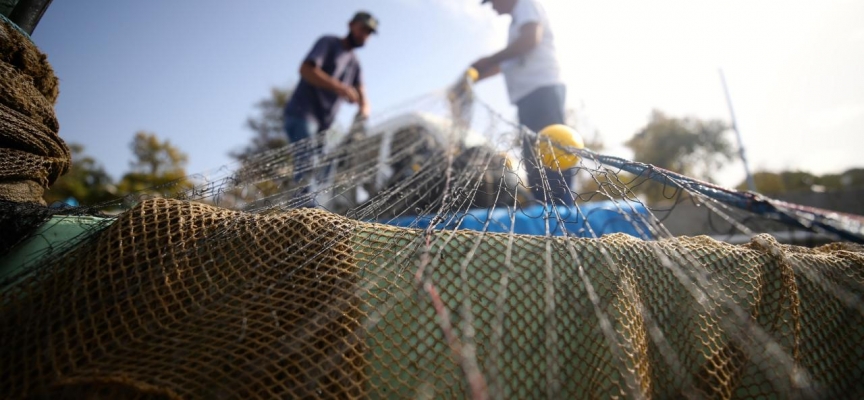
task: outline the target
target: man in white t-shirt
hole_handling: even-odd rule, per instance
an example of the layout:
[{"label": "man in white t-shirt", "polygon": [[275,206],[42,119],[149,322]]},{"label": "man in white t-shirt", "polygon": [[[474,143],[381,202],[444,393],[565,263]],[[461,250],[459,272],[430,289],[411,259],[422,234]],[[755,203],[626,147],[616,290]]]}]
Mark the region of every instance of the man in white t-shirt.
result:
[{"label": "man in white t-shirt", "polygon": [[[511,103],[517,106],[519,123],[536,133],[549,125],[566,123],[564,108],[566,89],[560,78],[554,40],[545,11],[537,0],[483,0],[481,4],[491,2],[493,8],[499,15],[508,14],[512,17],[507,47],[492,55],[479,59],[471,66],[479,72],[479,80],[503,73]],[[550,184],[552,198],[546,198],[546,202],[572,205],[574,196],[570,192],[573,170],[558,171],[546,168],[545,173]],[[540,169],[536,162],[534,141],[526,137],[522,142],[522,149],[528,176],[528,182],[536,199],[543,200],[544,194]]]}]

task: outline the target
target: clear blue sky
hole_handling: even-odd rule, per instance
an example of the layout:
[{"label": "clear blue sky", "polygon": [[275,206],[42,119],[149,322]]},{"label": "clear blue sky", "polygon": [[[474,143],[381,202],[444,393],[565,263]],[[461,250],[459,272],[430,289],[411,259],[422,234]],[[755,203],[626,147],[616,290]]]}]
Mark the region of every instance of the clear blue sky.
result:
[{"label": "clear blue sky", "polygon": [[[381,32],[359,51],[374,114],[450,84],[469,63],[504,46],[508,17],[499,17],[477,0],[344,0],[239,2],[223,0],[193,1],[158,0],[142,2],[54,1],[32,37],[49,58],[62,83],[57,110],[63,139],[80,144],[116,176],[126,171],[131,154],[128,145],[136,130],[147,130],[166,138],[190,155],[189,174],[212,170],[229,163],[228,152],[243,145],[252,134],[244,128],[245,119],[254,113],[254,104],[268,94],[270,86],[296,83],[299,63],[316,38],[323,34],[345,34],[348,19],[358,9],[368,9],[381,19]],[[724,68],[753,167],[772,170],[799,168],[822,174],[862,166],[858,150],[864,147],[864,2],[853,0],[656,0],[649,3],[638,0],[542,0],[551,16],[568,89],[568,99],[601,133],[613,152],[645,123],[654,107],[675,116],[729,118],[716,69]],[[506,116],[513,116],[500,77],[480,85],[479,95]],[[720,182],[731,186],[744,178],[739,165],[724,169]],[[354,109],[344,107],[342,121]]]}]

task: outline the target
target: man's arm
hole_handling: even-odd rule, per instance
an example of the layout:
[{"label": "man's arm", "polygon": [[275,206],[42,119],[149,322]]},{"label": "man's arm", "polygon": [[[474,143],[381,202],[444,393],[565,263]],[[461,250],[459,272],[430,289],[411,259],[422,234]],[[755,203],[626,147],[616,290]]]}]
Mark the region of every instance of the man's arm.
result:
[{"label": "man's arm", "polygon": [[358,94],[355,89],[343,83],[327,74],[320,68],[311,61],[306,61],[301,64],[300,70],[300,74],[302,78],[312,85],[321,88],[335,92],[341,97],[345,98],[348,102],[353,103],[358,102]]},{"label": "man's arm", "polygon": [[481,71],[478,69],[479,74],[478,75],[477,81],[479,81],[496,75],[500,73],[501,72],[500,65],[496,64]]},{"label": "man's arm", "polygon": [[364,84],[360,84],[356,87],[356,91],[358,95],[358,115],[360,115],[364,118],[368,118],[370,114],[370,106],[366,94]]},{"label": "man's arm", "polygon": [[541,25],[537,22],[529,22],[522,25],[520,29],[520,36],[506,47],[502,50],[490,56],[482,58],[471,65],[479,72],[479,80],[492,76],[500,72],[500,64],[504,61],[522,56],[534,49],[541,41],[543,36],[543,30]]}]

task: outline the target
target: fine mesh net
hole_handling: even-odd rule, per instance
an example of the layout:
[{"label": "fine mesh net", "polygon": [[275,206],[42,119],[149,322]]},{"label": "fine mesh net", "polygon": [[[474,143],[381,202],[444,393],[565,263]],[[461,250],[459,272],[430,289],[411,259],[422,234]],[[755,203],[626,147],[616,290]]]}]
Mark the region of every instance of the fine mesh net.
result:
[{"label": "fine mesh net", "polygon": [[[72,240],[49,245],[39,256],[0,274],[0,391],[8,398],[585,398],[853,398],[864,395],[864,307],[864,253],[862,219],[732,191],[648,165],[546,142],[580,158],[569,194],[572,206],[551,198],[547,167],[537,183],[525,178],[526,163],[540,164],[540,157],[522,158],[522,140],[543,140],[489,109],[460,81],[455,92],[424,95],[382,112],[341,138],[330,133],[252,155],[170,198],[171,184],[114,201],[64,213],[112,212]],[[55,128],[44,129],[52,102],[0,99],[11,110],[0,117],[27,115],[20,128],[0,127],[16,143],[58,143]],[[40,186],[62,170],[52,160],[63,151],[29,150],[45,159],[43,173],[20,175]],[[677,234],[674,216],[708,215],[702,236]],[[781,244],[777,239],[803,234],[833,242],[812,248]],[[648,204],[640,192],[653,184],[668,201]],[[39,54],[24,37],[10,39],[7,28],[2,38]],[[15,87],[17,80],[1,75],[0,86]],[[43,228],[58,226],[64,218],[55,215]],[[733,245],[735,235],[747,238]]]}]

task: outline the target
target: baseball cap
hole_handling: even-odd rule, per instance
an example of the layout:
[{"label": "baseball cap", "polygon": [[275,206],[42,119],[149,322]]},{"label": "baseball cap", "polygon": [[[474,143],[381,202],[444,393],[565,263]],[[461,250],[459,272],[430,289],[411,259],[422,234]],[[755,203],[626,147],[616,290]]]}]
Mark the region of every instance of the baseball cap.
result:
[{"label": "baseball cap", "polygon": [[354,16],[350,22],[361,22],[374,33],[377,33],[379,21],[369,13],[364,11],[358,11]]}]

